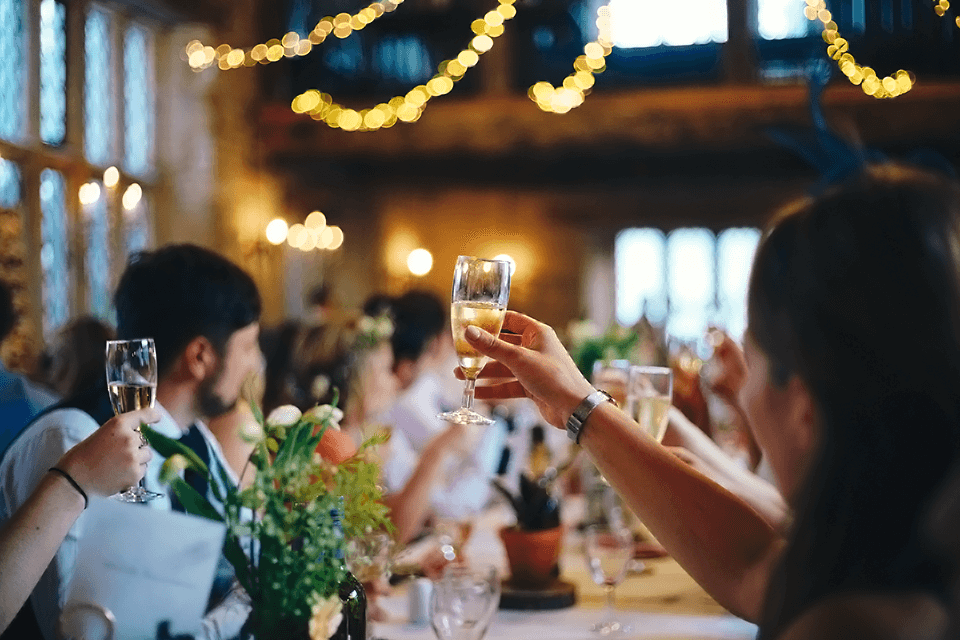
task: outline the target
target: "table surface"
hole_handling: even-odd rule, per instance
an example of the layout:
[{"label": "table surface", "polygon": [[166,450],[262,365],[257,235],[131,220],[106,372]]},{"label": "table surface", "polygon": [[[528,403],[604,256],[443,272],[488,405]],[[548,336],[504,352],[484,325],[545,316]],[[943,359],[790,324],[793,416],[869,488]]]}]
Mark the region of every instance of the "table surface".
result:
[{"label": "table surface", "polygon": [[[613,637],[629,640],[635,638],[673,640],[709,639],[714,640],[749,640],[756,636],[756,626],[730,614],[718,604],[671,558],[645,560],[643,573],[632,573],[616,590],[616,609],[620,621],[631,625],[633,630]],[[486,636],[486,640],[596,640],[599,636],[590,631],[590,626],[599,620],[604,600],[604,590],[591,581],[581,549],[580,538],[573,527],[568,527],[561,559],[561,578],[577,586],[577,606],[557,611],[497,611]],[[467,561],[473,564],[494,564],[507,576],[506,559],[497,532],[500,526],[511,523],[507,510],[497,508],[486,513],[475,521],[473,531],[464,551]],[[406,589],[399,586],[393,594],[378,601],[390,616],[387,622],[375,623],[373,636],[389,640],[433,640],[435,636],[429,626],[416,626],[408,622],[408,599]],[[565,504],[565,522],[575,522],[583,507],[575,501]]]}]

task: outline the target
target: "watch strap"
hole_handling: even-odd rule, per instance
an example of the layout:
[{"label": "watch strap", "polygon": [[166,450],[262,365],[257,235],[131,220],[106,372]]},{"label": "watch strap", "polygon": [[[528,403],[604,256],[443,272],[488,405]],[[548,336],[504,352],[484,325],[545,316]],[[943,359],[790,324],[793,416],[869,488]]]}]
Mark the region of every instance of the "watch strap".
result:
[{"label": "watch strap", "polygon": [[610,402],[617,406],[616,401],[606,392],[602,390],[594,390],[575,409],[566,423],[566,430],[569,438],[579,445],[582,436],[583,426],[586,421],[596,407],[606,402]]}]

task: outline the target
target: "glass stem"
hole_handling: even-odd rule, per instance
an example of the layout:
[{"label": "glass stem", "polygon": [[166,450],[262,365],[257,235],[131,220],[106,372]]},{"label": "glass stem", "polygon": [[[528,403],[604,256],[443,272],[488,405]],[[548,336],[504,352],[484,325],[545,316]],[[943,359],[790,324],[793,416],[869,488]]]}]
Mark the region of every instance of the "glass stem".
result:
[{"label": "glass stem", "polygon": [[608,623],[613,622],[615,618],[615,586],[608,584],[604,586],[605,592],[605,603],[603,621]]},{"label": "glass stem", "polygon": [[473,410],[476,380],[475,378],[466,378],[462,402],[463,407],[469,410]]}]

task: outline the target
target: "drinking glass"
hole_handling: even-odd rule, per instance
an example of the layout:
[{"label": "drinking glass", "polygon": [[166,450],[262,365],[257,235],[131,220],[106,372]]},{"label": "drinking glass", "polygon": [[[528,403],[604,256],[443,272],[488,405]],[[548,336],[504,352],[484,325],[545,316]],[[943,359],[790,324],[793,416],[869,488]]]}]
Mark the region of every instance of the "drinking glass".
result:
[{"label": "drinking glass", "polygon": [[672,400],[673,374],[669,367],[631,366],[630,371],[627,395],[628,414],[641,426],[639,427],[658,442],[662,442],[668,423],[668,415]]},{"label": "drinking glass", "polygon": [[451,564],[446,567],[440,579],[434,582],[430,608],[430,618],[433,629],[439,640],[480,640],[484,637],[494,613],[498,607],[500,595],[500,581],[496,568],[490,565],[471,567],[461,564]]},{"label": "drinking glass", "polygon": [[[156,350],[153,338],[106,341],[106,377],[109,397],[116,415],[149,407],[154,407],[156,398],[157,372]],[[147,491],[142,477],[138,485],[129,487],[116,496],[123,502],[144,503],[162,496],[163,494]],[[147,445],[146,441],[141,434],[142,445]]]},{"label": "drinking glass", "polygon": [[508,303],[511,277],[511,263],[503,260],[491,260],[460,256],[455,267],[452,296],[451,319],[452,330],[460,367],[465,377],[465,386],[461,409],[440,414],[439,419],[458,424],[494,424],[491,420],[474,411],[473,407],[476,378],[488,359],[470,346],[465,337],[465,331],[468,326],[477,326],[497,337],[502,327]]},{"label": "drinking glass", "polygon": [[629,374],[631,364],[629,360],[621,359],[614,360],[597,360],[593,367],[592,383],[598,389],[605,391],[613,397],[620,407],[625,407],[628,394]]},{"label": "drinking glass", "polygon": [[630,530],[613,522],[602,525],[594,525],[587,528],[584,540],[584,548],[589,570],[592,578],[597,585],[604,587],[606,599],[604,610],[600,621],[591,627],[592,632],[604,635],[629,631],[630,627],[618,621],[614,613],[615,597],[615,589],[623,580],[632,564],[635,546],[633,536]]}]

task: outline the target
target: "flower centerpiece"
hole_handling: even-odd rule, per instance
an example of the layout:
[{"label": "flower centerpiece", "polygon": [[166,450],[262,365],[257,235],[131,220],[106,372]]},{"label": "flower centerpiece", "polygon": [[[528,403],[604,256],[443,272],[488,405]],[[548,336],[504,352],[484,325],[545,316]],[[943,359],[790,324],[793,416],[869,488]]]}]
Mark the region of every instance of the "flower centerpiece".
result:
[{"label": "flower centerpiece", "polygon": [[[256,471],[248,488],[236,488],[223,472],[216,477],[191,449],[144,426],[143,432],[152,447],[166,459],[160,476],[188,512],[227,524],[224,554],[234,568],[237,580],[249,596],[252,609],[247,628],[256,640],[293,639],[308,636],[313,640],[353,636],[357,632],[345,628],[351,611],[344,611],[339,594],[351,577],[344,563],[345,540],[379,530],[393,531],[378,483],[379,467],[363,453],[368,447],[386,442],[386,434],[376,434],[361,445],[356,455],[335,466],[321,459],[315,451],[326,429],[337,429],[344,414],[334,404],[317,406],[305,413],[290,405],[275,408],[265,420],[257,404],[251,403],[256,424],[243,435],[257,444],[248,462]],[[213,501],[202,495],[180,476],[185,469],[207,478]]]}]

